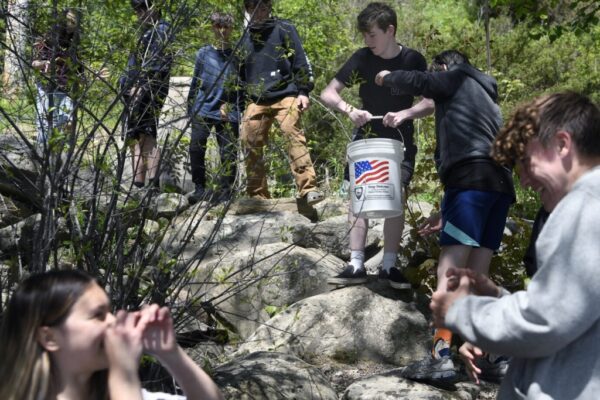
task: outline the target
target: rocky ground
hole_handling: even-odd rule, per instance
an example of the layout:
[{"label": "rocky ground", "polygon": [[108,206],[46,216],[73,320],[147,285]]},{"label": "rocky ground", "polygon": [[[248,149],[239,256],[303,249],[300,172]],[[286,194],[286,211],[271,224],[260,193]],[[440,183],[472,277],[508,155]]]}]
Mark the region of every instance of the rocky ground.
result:
[{"label": "rocky ground", "polygon": [[[228,399],[362,399],[490,399],[495,397],[497,385],[474,385],[465,381],[443,388],[404,380],[399,374],[404,366],[427,355],[430,340],[427,306],[428,298],[416,291],[397,291],[374,278],[382,255],[382,223],[377,220],[371,220],[367,242],[367,267],[372,276],[368,284],[335,289],[327,285],[327,278],[337,274],[349,258],[347,202],[338,198],[328,199],[313,209],[291,199],[260,201],[242,198],[215,207],[205,201],[191,206],[184,194],[163,192],[146,203],[142,230],[145,238],[158,241],[158,255],[177,259],[171,267],[175,272],[184,266],[193,275],[190,284],[179,294],[181,302],[210,303],[212,323],[225,333],[220,340],[202,341],[187,349],[196,361],[210,372]],[[31,161],[31,152],[13,137],[2,136],[0,146],[5,157],[0,169],[0,276],[4,282],[15,260],[31,251],[32,232],[39,224],[41,214],[29,205],[35,198],[36,167]],[[99,211],[109,207],[110,192],[96,193],[82,177],[88,172],[80,170],[74,186],[80,198],[93,199]],[[199,322],[191,314],[189,322],[178,327],[182,338],[195,336]],[[128,198],[146,196],[144,191],[131,193],[124,187],[115,206],[126,208]],[[427,215],[432,211],[428,204],[409,203],[409,209]],[[398,258],[398,266],[422,262],[421,253],[418,260],[407,257]],[[179,192],[189,190],[190,182],[184,173]],[[56,235],[63,235],[66,224],[58,220]],[[406,234],[403,245],[410,249],[412,237]]]}]

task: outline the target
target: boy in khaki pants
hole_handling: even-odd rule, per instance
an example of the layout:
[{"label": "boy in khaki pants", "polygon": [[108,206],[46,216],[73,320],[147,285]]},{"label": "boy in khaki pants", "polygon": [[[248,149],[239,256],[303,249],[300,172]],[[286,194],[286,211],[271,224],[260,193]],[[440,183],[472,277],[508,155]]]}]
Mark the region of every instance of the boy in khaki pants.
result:
[{"label": "boy in khaki pants", "polygon": [[300,121],[301,114],[309,107],[309,93],[314,86],[311,66],[306,56],[296,29],[289,21],[271,17],[271,0],[244,0],[245,9],[250,18],[248,31],[243,39],[242,62],[242,75],[250,101],[245,111],[241,128],[241,140],[246,152],[247,194],[253,198],[270,199],[263,156],[263,148],[267,143],[269,130],[274,121],[278,122],[281,131],[287,141],[287,150],[291,169],[295,179],[299,198],[311,206],[324,199],[324,195],[316,188],[316,177]]}]

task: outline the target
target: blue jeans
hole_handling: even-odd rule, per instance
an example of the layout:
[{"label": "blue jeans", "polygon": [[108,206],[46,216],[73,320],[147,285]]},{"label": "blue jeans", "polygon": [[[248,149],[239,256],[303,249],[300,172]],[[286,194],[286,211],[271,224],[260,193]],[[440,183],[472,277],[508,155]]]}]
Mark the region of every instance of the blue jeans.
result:
[{"label": "blue jeans", "polygon": [[74,108],[72,99],[65,93],[59,90],[49,93],[39,84],[37,84],[36,109],[36,124],[38,133],[37,138],[38,143],[42,144],[47,143],[50,132],[50,121],[52,121],[52,128],[61,129],[73,120],[73,110]]}]

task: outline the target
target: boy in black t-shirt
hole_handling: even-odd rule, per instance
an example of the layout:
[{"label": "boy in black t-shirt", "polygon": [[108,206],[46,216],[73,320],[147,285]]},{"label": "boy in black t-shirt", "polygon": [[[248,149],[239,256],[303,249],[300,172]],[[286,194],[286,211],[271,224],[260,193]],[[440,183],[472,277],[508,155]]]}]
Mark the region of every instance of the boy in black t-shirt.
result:
[{"label": "boy in black t-shirt", "polygon": [[[356,127],[353,140],[365,138],[389,138],[403,141],[406,149],[402,166],[403,199],[413,173],[417,149],[413,139],[413,119],[430,115],[433,111],[433,102],[426,98],[411,108],[414,100],[412,95],[402,94],[393,89],[380,87],[375,84],[375,76],[381,69],[426,71],[426,61],[420,53],[397,43],[395,37],[397,26],[397,18],[393,9],[384,3],[371,3],[357,16],[358,28],[363,35],[366,47],[357,50],[343,66],[321,94],[321,100],[330,108],[347,114]],[[366,272],[364,266],[364,253],[368,224],[368,220],[356,217],[349,211],[351,260],[344,270],[337,276],[329,279],[329,283],[350,284],[358,284],[366,281]],[[383,265],[379,275],[381,279],[388,279],[392,287],[400,289],[409,289],[410,285],[395,266],[404,225],[404,215],[387,219],[384,223],[384,250]],[[359,95],[363,104],[361,109],[356,108],[344,101],[340,95],[343,89],[356,83],[360,84]],[[383,119],[372,119],[373,116],[383,116]]]}]

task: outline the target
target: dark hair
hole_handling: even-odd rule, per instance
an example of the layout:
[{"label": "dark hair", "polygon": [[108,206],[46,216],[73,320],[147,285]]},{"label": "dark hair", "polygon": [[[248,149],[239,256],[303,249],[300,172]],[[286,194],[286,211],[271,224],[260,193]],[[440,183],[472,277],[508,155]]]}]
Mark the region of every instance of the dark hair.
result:
[{"label": "dark hair", "polygon": [[548,144],[558,131],[562,130],[570,133],[578,153],[585,157],[600,157],[600,109],[587,96],[571,91],[543,96],[523,105],[516,109],[511,118],[498,134],[491,155],[500,163],[511,166],[515,161],[523,158],[526,146],[532,139],[538,138],[544,147]]},{"label": "dark hair", "polygon": [[378,2],[374,2],[367,5],[367,7],[361,11],[357,18],[357,27],[360,32],[368,32],[375,26],[379,27],[381,30],[385,31],[391,24],[394,28],[394,35],[397,30],[397,16],[394,10],[387,4]]},{"label": "dark hair", "polygon": [[272,0],[244,0],[244,4],[245,10],[253,9],[262,4],[263,5],[270,7],[272,6]]},{"label": "dark hair", "polygon": [[[3,319],[0,334],[0,382],[0,398],[6,399],[37,398],[46,398],[48,390],[53,386],[52,377],[56,376],[47,353],[37,340],[37,330],[43,326],[57,326],[67,318],[73,305],[96,280],[85,272],[74,270],[56,270],[32,275],[23,281],[11,297]],[[94,399],[106,399],[106,371],[98,371],[91,377],[94,391]]]},{"label": "dark hair", "polygon": [[228,13],[217,12],[213,12],[210,16],[210,20],[212,24],[215,24],[223,26],[232,27],[234,24],[234,20],[232,15]]},{"label": "dark hair", "polygon": [[453,65],[466,64],[470,64],[468,57],[462,53],[456,50],[446,50],[434,56],[429,70],[436,71],[443,71],[443,65],[449,67]]},{"label": "dark hair", "polygon": [[[48,45],[52,47],[56,45],[59,49],[66,50],[76,47],[78,43],[81,15],[79,10],[72,8],[65,8],[58,17],[58,19],[46,36],[48,41]],[[70,31],[68,27],[69,14],[73,15],[75,20],[76,28],[74,31]]]},{"label": "dark hair", "polygon": [[146,11],[152,8],[153,4],[153,0],[130,0],[131,7],[136,11]]}]

